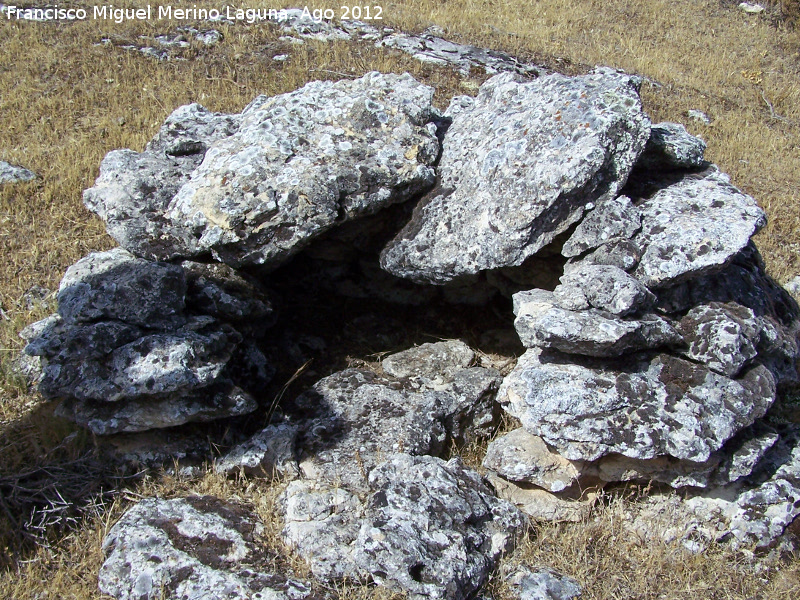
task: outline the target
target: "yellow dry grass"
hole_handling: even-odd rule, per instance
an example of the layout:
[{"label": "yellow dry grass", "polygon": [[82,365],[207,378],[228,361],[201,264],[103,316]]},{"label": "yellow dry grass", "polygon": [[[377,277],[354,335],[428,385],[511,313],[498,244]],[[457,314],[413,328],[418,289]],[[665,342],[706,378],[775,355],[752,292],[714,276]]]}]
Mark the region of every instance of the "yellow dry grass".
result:
[{"label": "yellow dry grass", "polygon": [[[0,22],[0,159],[26,166],[40,174],[39,181],[0,187],[0,412],[0,475],[43,463],[74,429],[58,420],[9,371],[10,360],[20,348],[19,329],[46,314],[42,308],[27,309],[21,297],[33,284],[55,289],[66,267],[90,251],[113,246],[101,223],[82,207],[80,191],[92,185],[104,153],[116,148],[141,149],[175,107],[195,100],[217,111],[238,111],[258,93],[275,94],[295,89],[311,79],[336,79],[372,70],[407,71],[437,87],[437,105],[445,106],[451,94],[473,92],[482,74],[467,82],[451,71],[431,68],[403,55],[352,43],[288,45],[267,25],[221,27],[225,40],[212,49],[196,44],[180,53],[185,60],[160,62],[120,47],[139,38],[172,31],[178,24],[162,22],[48,24]],[[800,37],[798,0],[771,1],[762,15],[745,15],[729,0],[415,0],[383,3],[384,24],[415,32],[436,24],[453,40],[507,51],[573,73],[597,64],[611,65],[644,76],[644,106],[653,119],[682,122],[708,142],[707,157],[731,175],[734,183],[758,199],[771,221],[757,240],[771,272],[781,283],[800,273]],[[619,504],[612,504],[593,521],[573,526],[538,527],[511,559],[552,565],[581,580],[586,598],[800,598],[800,560],[752,564],[722,547],[693,557],[670,545],[633,543],[619,528]],[[102,559],[100,543],[107,528],[135,496],[127,495],[74,529],[53,538],[49,547],[38,547],[0,577],[1,598],[100,598],[95,578]],[[267,521],[271,545],[280,548],[271,488],[262,482],[228,481],[209,474],[189,481],[166,477],[141,482],[134,493],[165,496],[204,492],[249,500]],[[343,597],[375,597],[375,589],[354,587],[338,590]],[[710,126],[687,120],[688,109],[701,109],[712,118]],[[500,580],[491,584],[499,599],[507,596]],[[481,449],[470,448],[463,454],[474,463]],[[290,54],[285,63],[271,61],[274,54]],[[117,2],[117,7],[144,4]],[[197,7],[216,5],[198,0]],[[5,534],[0,516],[0,541]]]}]

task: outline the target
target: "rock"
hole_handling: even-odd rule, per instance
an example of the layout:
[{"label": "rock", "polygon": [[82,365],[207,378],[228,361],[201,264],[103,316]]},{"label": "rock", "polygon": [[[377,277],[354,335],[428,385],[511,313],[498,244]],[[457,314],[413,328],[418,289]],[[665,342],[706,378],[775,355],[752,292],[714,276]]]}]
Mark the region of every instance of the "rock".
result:
[{"label": "rock", "polygon": [[[447,381],[440,374],[436,380],[398,380],[361,369],[348,369],[324,378],[294,402],[301,410],[317,415],[302,425],[299,444],[303,451],[300,467],[305,477],[330,481],[337,480],[354,490],[362,490],[371,469],[389,453],[403,452],[415,455],[440,455],[449,439],[461,439],[490,430],[495,416],[493,398],[501,377],[497,371],[476,367],[454,372]],[[400,369],[404,362],[406,367],[420,357],[420,348],[415,348],[407,352],[409,359],[389,361]]]},{"label": "rock", "polygon": [[12,183],[29,182],[35,180],[37,177],[36,173],[20,166],[10,164],[4,161],[0,161],[0,185],[7,183]]},{"label": "rock", "polygon": [[210,315],[234,325],[241,332],[260,337],[276,320],[272,304],[265,290],[256,280],[247,277],[224,264],[208,264],[185,261],[181,264],[187,280],[186,303],[188,309],[204,314]]},{"label": "rock", "polygon": [[735,257],[730,265],[718,273],[693,279],[674,287],[658,291],[658,308],[671,313],[685,313],[693,307],[715,303],[731,303],[752,311],[756,318],[753,325],[758,331],[757,356],[752,360],[767,367],[780,385],[797,383],[798,335],[800,328],[800,309],[794,299],[768,276],[757,250],[751,243],[740,254]]},{"label": "rock", "polygon": [[666,454],[682,460],[703,462],[739,431],[763,416],[775,399],[775,382],[768,370],[762,366],[753,367],[736,380],[731,380],[706,368],[669,355],[631,355],[612,364],[601,360],[562,355],[555,352],[531,349],[521,357],[515,369],[504,381],[498,393],[498,399],[506,410],[519,419],[527,431],[542,438],[569,460],[595,460],[613,452],[632,458],[647,459]]},{"label": "rock", "polygon": [[250,395],[223,378],[208,387],[194,391],[174,393],[149,397],[138,397],[119,403],[112,403],[101,400],[81,400],[68,397],[56,410],[56,415],[69,419],[99,435],[138,432],[176,426],[191,422],[206,422],[228,417],[249,414],[259,406]]},{"label": "rock", "polygon": [[[199,107],[189,115],[173,113],[171,126],[165,125],[162,131],[181,130],[181,148],[202,160],[178,166],[160,151],[160,136],[141,155],[124,150],[105,157],[96,186],[85,193],[83,202],[107,221],[110,235],[134,253],[155,260],[211,254],[218,260],[237,268],[249,264],[279,265],[323,232],[343,222],[373,213],[384,207],[407,200],[431,187],[435,177],[431,166],[439,151],[432,102],[433,89],[418,83],[411,77],[370,73],[359,79],[336,82],[315,81],[296,91],[271,98],[258,97],[238,115],[213,115]],[[224,118],[230,126],[207,137],[207,126]]]},{"label": "rock", "polygon": [[555,73],[524,84],[508,73],[497,75],[482,85],[477,98],[455,97],[445,115],[453,119],[445,137],[439,168],[439,186],[420,202],[411,221],[385,249],[381,256],[381,267],[398,276],[438,284],[489,269],[519,265],[581,218],[588,205],[613,198],[624,184],[649,135],[649,122],[642,112],[634,78],[604,68],[587,75],[569,78]]},{"label": "rock", "polygon": [[576,296],[584,300],[590,306],[622,317],[648,308],[654,303],[656,296],[638,281],[618,267],[601,265],[584,265],[571,270],[561,277],[561,283],[554,291],[555,296],[563,308],[573,308],[563,301]]},{"label": "rock", "polygon": [[617,356],[634,351],[682,344],[682,338],[666,320],[656,315],[646,315],[636,320],[624,320],[594,309],[579,311],[564,310],[554,304],[560,300],[555,294],[541,290],[515,293],[515,311],[517,315],[514,324],[522,342],[526,347],[553,348],[567,353],[603,357]]},{"label": "rock", "polygon": [[759,328],[754,314],[750,309],[734,303],[713,303],[693,308],[676,326],[688,345],[688,349],[681,353],[688,358],[706,365],[711,369],[730,378],[736,376],[745,364],[757,355],[756,347],[759,341]]},{"label": "rock", "polygon": [[567,273],[576,268],[579,268],[585,265],[605,265],[617,267],[627,272],[632,271],[638,264],[641,259],[642,252],[639,246],[628,240],[620,238],[613,238],[603,245],[581,257],[580,260],[570,259],[564,267],[564,272]]},{"label": "rock", "polygon": [[663,122],[652,126],[650,138],[637,166],[649,169],[689,169],[701,167],[705,164],[704,157],[706,146],[704,141],[688,133],[682,124]]},{"label": "rock", "polygon": [[298,427],[287,422],[267,426],[249,439],[235,447],[215,462],[215,470],[220,473],[233,474],[242,473],[252,476],[295,478],[301,474],[297,463],[295,447]]},{"label": "rock", "polygon": [[[98,400],[109,402],[180,391],[187,392],[208,386],[217,380],[230,359],[233,351],[241,341],[241,335],[227,325],[217,323],[209,317],[195,317],[184,326],[173,333],[161,333],[139,337],[132,342],[120,344],[125,338],[111,337],[104,340],[112,349],[92,346],[93,336],[75,340],[75,335],[88,328],[68,329],[67,340],[82,344],[84,351],[44,355],[48,362],[39,391],[47,398],[73,397],[79,400]],[[105,322],[90,328],[95,331],[104,330],[98,337],[106,334]],[[90,352],[98,353],[84,361],[81,355]],[[122,335],[118,329],[112,327],[117,335]]]},{"label": "rock", "polygon": [[121,247],[105,252],[93,252],[68,268],[60,284],[58,294],[58,312],[66,322],[90,322],[102,319],[112,319],[153,329],[181,326],[185,321],[183,314],[186,285],[184,273],[179,266],[148,261],[135,257]]},{"label": "rock", "polygon": [[633,275],[651,289],[668,287],[687,279],[721,270],[742,250],[748,245],[750,238],[766,224],[766,217],[753,198],[744,194],[731,185],[728,176],[711,167],[703,173],[687,175],[678,182],[663,188],[638,206],[641,214],[642,228],[633,241],[643,249],[642,257]]},{"label": "rock", "polygon": [[800,274],[788,282],[783,286],[785,290],[791,294],[796,300],[800,295]]},{"label": "rock", "polygon": [[523,516],[511,505],[496,498],[477,474],[465,468],[458,458],[447,462],[434,457],[391,453],[385,461],[370,472],[368,484],[370,492],[363,504],[355,496],[340,486],[319,489],[320,485],[303,480],[290,483],[285,496],[286,514],[285,540],[308,560],[315,576],[326,582],[344,577],[359,578],[369,577],[380,584],[407,593],[410,598],[464,599],[470,597],[485,581],[501,554],[509,548],[524,522]]},{"label": "rock", "polygon": [[692,120],[700,123],[704,125],[710,125],[712,121],[710,117],[703,111],[698,109],[689,109],[687,113],[688,118]]},{"label": "rock", "polygon": [[515,596],[520,600],[571,600],[581,595],[582,591],[578,582],[551,569],[539,567],[533,569],[521,565],[508,574],[505,579],[510,586]]},{"label": "rock", "polygon": [[560,492],[576,483],[584,472],[584,461],[570,461],[548,447],[542,438],[530,434],[523,428],[519,428],[493,441],[488,446],[483,463],[484,467],[493,471],[507,480],[534,484],[551,492]]},{"label": "rock", "polygon": [[442,380],[451,380],[457,371],[469,367],[476,357],[474,351],[461,341],[455,340],[435,343],[427,343],[405,351],[391,355],[382,360],[381,365],[384,371],[389,375],[397,378],[414,377],[426,380],[432,380],[438,378]]},{"label": "rock", "polygon": [[598,497],[595,491],[584,491],[579,498],[567,498],[551,493],[544,489],[528,484],[517,484],[506,480],[490,472],[488,478],[499,497],[508,501],[515,505],[526,515],[535,521],[550,522],[579,522],[584,521],[589,517],[592,508]]},{"label": "rock", "polygon": [[360,529],[353,553],[355,564],[379,583],[408,593],[411,598],[435,598],[458,599],[467,598],[480,588],[502,554],[512,547],[515,535],[524,524],[524,517],[512,505],[496,498],[477,473],[466,469],[457,457],[447,462],[433,457],[396,454],[372,471],[369,478],[373,492],[367,503],[367,518]]},{"label": "rock", "polygon": [[589,250],[593,250],[615,239],[630,239],[642,227],[639,212],[626,195],[608,200],[587,213],[562,248],[562,255],[568,257],[575,257]]},{"label": "rock", "polygon": [[742,2],[737,6],[740,10],[748,14],[759,14],[765,10],[764,6],[754,3],[746,2]]},{"label": "rock", "polygon": [[158,598],[169,600],[209,600],[222,597],[238,600],[254,600],[267,597],[277,600],[297,600],[308,597],[311,592],[309,585],[266,570],[272,559],[260,546],[258,539],[262,527],[255,516],[239,506],[223,502],[210,496],[166,500],[151,498],[143,500],[127,511],[109,532],[103,542],[106,559],[99,572],[100,591],[119,600],[154,600]]}]

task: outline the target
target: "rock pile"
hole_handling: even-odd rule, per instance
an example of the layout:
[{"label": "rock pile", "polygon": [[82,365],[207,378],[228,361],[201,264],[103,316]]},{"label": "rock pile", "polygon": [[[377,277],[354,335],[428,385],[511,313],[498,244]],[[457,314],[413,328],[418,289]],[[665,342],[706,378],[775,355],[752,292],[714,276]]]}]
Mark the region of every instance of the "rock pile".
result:
[{"label": "rock pile", "polygon": [[[354,81],[312,83],[287,95],[257,98],[238,115],[212,114],[197,104],[177,109],[143,152],[113,151],[104,159],[97,183],[83,197],[122,247],[88,256],[69,269],[61,284],[58,313],[29,328],[27,353],[42,358],[42,395],[63,401],[61,412],[99,434],[150,429],[247,413],[268,402],[258,395],[273,371],[263,352],[276,316],[264,287],[283,278],[348,294],[419,305],[431,299],[430,286],[443,288],[446,301],[481,303],[498,294],[513,299],[516,332],[527,350],[507,376],[477,363],[475,352],[457,340],[424,345],[387,357],[377,367],[337,370],[292,400],[292,409],[216,463],[219,471],[283,476],[284,538],[323,581],[367,578],[421,598],[467,599],[478,590],[524,521],[514,504],[534,518],[578,519],[596,491],[607,484],[641,479],[687,489],[698,510],[716,510],[721,523],[741,539],[769,545],[800,510],[790,499],[800,495],[796,431],[771,425],[768,416],[780,388],[797,382],[799,308],[766,274],[751,238],[766,223],[763,211],[703,157],[705,144],[674,123],[652,125],[640,106],[637,78],[601,67],[584,76],[545,75],[531,81],[507,72],[489,79],[475,98],[456,97],[443,114],[432,106],[433,90],[408,76],[370,74]],[[455,459],[445,460],[450,445],[492,432],[502,406],[521,426],[491,442],[484,462],[493,485]],[[709,504],[723,494],[729,505]],[[284,302],[309,301],[302,293]]]}]

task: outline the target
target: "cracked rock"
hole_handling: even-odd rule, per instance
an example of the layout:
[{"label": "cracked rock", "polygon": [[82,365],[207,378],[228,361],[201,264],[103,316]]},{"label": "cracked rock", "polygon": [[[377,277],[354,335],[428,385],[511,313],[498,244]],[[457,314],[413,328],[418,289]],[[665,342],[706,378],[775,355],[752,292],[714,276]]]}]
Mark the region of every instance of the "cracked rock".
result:
[{"label": "cracked rock", "polygon": [[507,72],[493,77],[481,86],[477,98],[456,97],[445,114],[453,119],[445,137],[439,168],[439,186],[420,202],[410,222],[385,249],[381,257],[381,266],[396,275],[417,281],[438,284],[489,269],[519,265],[581,218],[590,204],[612,199],[624,184],[649,135],[649,122],[642,112],[634,78],[606,69],[599,69],[584,77],[567,77],[555,73],[524,84]]},{"label": "cracked rock", "polygon": [[277,600],[301,600],[311,595],[310,585],[290,579],[269,569],[272,559],[261,547],[258,539],[263,528],[254,515],[237,505],[226,503],[210,496],[186,498],[169,500],[153,498],[143,500],[127,511],[108,533],[102,544],[106,557],[99,574],[100,591],[119,600],[209,600],[223,598],[234,600],[255,600],[266,598]]}]

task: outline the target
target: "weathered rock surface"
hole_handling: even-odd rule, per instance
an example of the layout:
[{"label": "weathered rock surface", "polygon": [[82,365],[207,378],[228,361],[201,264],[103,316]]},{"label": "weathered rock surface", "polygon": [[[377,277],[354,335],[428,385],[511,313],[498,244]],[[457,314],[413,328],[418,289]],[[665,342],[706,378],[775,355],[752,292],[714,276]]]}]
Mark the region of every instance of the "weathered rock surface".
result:
[{"label": "weathered rock surface", "polygon": [[242,473],[253,476],[294,478],[299,476],[300,472],[296,456],[296,448],[298,427],[290,423],[278,423],[266,427],[246,441],[230,450],[215,463],[215,471],[230,474]]},{"label": "weathered rock surface", "polygon": [[581,595],[582,591],[578,582],[551,569],[540,567],[533,569],[523,565],[518,567],[510,573],[505,578],[518,600],[571,600]]},{"label": "weathered rock surface", "polygon": [[36,173],[20,166],[13,165],[4,161],[0,161],[0,185],[7,183],[12,183],[27,182],[35,180],[37,177]]},{"label": "weathered rock surface", "polygon": [[689,347],[683,354],[688,358],[706,365],[711,369],[729,377],[737,375],[744,365],[756,356],[760,330],[754,314],[750,309],[734,303],[723,304],[713,303],[693,308],[677,325]]},{"label": "weathered rock surface", "polygon": [[634,78],[601,68],[587,76],[570,78],[554,74],[523,84],[507,73],[495,76],[482,85],[477,98],[455,97],[445,115],[454,119],[445,138],[439,169],[439,185],[418,206],[411,221],[384,250],[380,264],[394,275],[441,284],[463,275],[520,264],[581,218],[588,205],[615,197],[649,138],[649,120],[643,115]]},{"label": "weathered rock surface", "polygon": [[490,472],[487,477],[499,497],[508,501],[515,505],[526,515],[535,521],[554,522],[580,522],[589,517],[592,507],[599,497],[595,490],[586,490],[577,497],[566,497],[560,494],[555,494],[537,486],[529,484],[511,482]]},{"label": "weathered rock surface", "polygon": [[237,600],[255,600],[263,598],[278,600],[298,600],[310,596],[310,587],[302,582],[292,580],[269,570],[271,559],[260,547],[258,539],[262,527],[254,516],[241,507],[206,496],[167,500],[155,498],[145,499],[126,512],[104,539],[103,544],[106,560],[100,570],[99,585],[101,591],[119,600],[210,600],[224,597]]},{"label": "weathered rock surface", "polygon": [[[465,368],[475,354],[461,341],[422,345],[384,359],[391,372],[402,374],[400,379],[378,375],[365,369],[348,369],[323,379],[295,401],[299,408],[315,416],[302,425],[299,444],[303,451],[300,467],[305,477],[340,482],[353,490],[363,490],[370,470],[390,452],[403,452],[414,455],[441,455],[449,439],[463,440],[467,437],[488,432],[495,420],[494,396],[501,378],[497,371],[480,367]],[[420,360],[426,355],[431,357],[431,364],[441,367],[435,372]]]},{"label": "weathered rock surface", "polygon": [[486,579],[501,554],[508,549],[524,520],[519,511],[509,504],[496,498],[477,474],[464,468],[458,458],[446,462],[435,457],[392,454],[369,474],[369,494],[364,504],[346,490],[336,487],[298,494],[297,490],[310,487],[306,481],[292,482],[287,493],[287,523],[283,533],[287,541],[309,560],[315,576],[328,580],[344,577],[368,577],[391,588],[406,592],[413,598],[435,598],[458,599],[470,597]]},{"label": "weathered rock surface", "polygon": [[[439,150],[432,104],[433,89],[416,82],[412,77],[371,73],[357,80],[335,82],[315,81],[296,91],[271,98],[259,96],[238,115],[213,115],[201,107],[177,109],[162,129],[163,133],[141,154],[120,150],[105,157],[96,186],[85,193],[84,202],[108,222],[109,233],[124,247],[141,256],[157,260],[212,254],[219,260],[236,267],[249,264],[278,265],[316,237],[333,226],[408,199],[434,185],[433,163]],[[177,139],[165,141],[173,130],[181,131]],[[169,153],[190,156],[181,160],[172,160]],[[221,132],[218,121],[223,119],[226,126]]]},{"label": "weathered rock surface", "polygon": [[650,169],[691,169],[701,167],[705,164],[704,157],[706,146],[704,141],[688,133],[682,124],[665,122],[652,125],[649,139],[637,166]]},{"label": "weathered rock surface", "polygon": [[764,415],[775,399],[775,380],[764,366],[754,367],[734,381],[706,368],[669,355],[633,355],[615,364],[535,349],[525,352],[514,371],[504,380],[497,398],[511,414],[520,419],[526,430],[541,437],[569,460],[595,460],[612,452],[633,458],[648,459],[663,455],[700,462],[705,461],[729,439]]},{"label": "weathered rock surface", "polygon": [[620,196],[608,200],[587,213],[562,248],[562,254],[567,257],[575,257],[589,250],[595,249],[616,239],[630,239],[638,232],[641,226],[639,211],[627,196]]},{"label": "weathered rock surface", "polygon": [[[590,307],[606,311],[618,316],[624,316],[647,309],[655,300],[655,295],[623,270],[615,266],[593,265],[586,265],[571,270],[561,277],[561,284],[554,289],[554,294],[563,308],[574,308],[578,310]],[[570,300],[574,303],[571,307],[565,302]],[[577,297],[579,303],[574,302]]]},{"label": "weathered rock surface", "polygon": [[92,253],[68,269],[60,285],[58,313],[33,326],[25,353],[42,359],[39,390],[45,398],[65,400],[59,412],[99,434],[136,431],[244,414],[255,410],[258,405],[250,393],[240,387],[258,387],[270,378],[272,371],[261,352],[226,320],[243,324],[245,332],[261,331],[271,323],[272,307],[261,289],[222,267],[186,263],[186,267],[137,258],[120,248],[105,252]]},{"label": "weathered rock surface", "polygon": [[633,274],[650,289],[669,287],[687,279],[720,270],[732,261],[735,256],[748,245],[750,238],[766,224],[766,217],[753,198],[744,194],[730,184],[729,177],[713,167],[699,174],[688,174],[679,181],[659,191],[638,205],[641,216],[642,229],[633,239],[643,250],[642,258]]},{"label": "weathered rock surface", "polygon": [[564,304],[561,297],[544,290],[531,290],[514,294],[514,301],[516,318],[514,324],[522,343],[527,347],[552,348],[568,353],[601,357],[611,357],[634,351],[679,345],[683,342],[679,333],[663,318],[655,314],[644,315],[638,319],[622,320],[612,314],[594,309],[574,311],[561,308],[557,304]]}]

